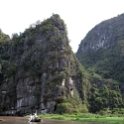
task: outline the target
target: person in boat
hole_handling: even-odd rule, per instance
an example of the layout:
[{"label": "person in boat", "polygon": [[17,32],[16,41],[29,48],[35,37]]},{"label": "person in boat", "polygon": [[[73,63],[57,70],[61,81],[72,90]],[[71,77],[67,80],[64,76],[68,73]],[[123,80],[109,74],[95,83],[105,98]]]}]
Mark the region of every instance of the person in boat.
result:
[{"label": "person in boat", "polygon": [[41,122],[39,121],[45,122],[39,118],[38,117],[36,113],[34,113],[34,115],[33,113],[31,117],[30,115],[29,121],[32,122]]},{"label": "person in boat", "polygon": [[38,119],[38,117],[36,113],[34,113],[34,118],[37,119]]},{"label": "person in boat", "polygon": [[30,114],[30,116],[29,120],[34,120],[34,115],[32,114]]}]

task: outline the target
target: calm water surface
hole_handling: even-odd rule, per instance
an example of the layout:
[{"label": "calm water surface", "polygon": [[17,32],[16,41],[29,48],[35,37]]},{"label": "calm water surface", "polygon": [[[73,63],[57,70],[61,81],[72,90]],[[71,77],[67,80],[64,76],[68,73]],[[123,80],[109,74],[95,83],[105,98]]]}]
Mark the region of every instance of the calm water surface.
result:
[{"label": "calm water surface", "polygon": [[40,123],[45,124],[104,124],[102,123],[96,123],[88,122],[90,123],[86,122],[82,122],[72,121],[58,120],[46,119],[42,119],[45,121],[43,122],[28,122],[28,119],[25,117],[10,117],[0,116],[0,120],[4,120],[2,121],[0,121],[0,124],[42,124]]}]

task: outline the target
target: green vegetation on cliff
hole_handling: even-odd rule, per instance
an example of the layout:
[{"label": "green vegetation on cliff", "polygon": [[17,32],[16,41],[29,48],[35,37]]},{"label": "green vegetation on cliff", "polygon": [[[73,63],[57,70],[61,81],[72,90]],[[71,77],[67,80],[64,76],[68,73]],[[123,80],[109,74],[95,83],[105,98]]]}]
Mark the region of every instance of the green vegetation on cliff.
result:
[{"label": "green vegetation on cliff", "polygon": [[[41,112],[41,110],[46,110],[51,113],[78,113],[80,112],[85,113],[89,111],[94,113],[99,112],[100,114],[111,113],[111,114],[116,113],[119,115],[123,114],[124,100],[124,88],[123,83],[124,79],[123,74],[123,61],[124,44],[123,33],[120,31],[123,31],[122,27],[119,29],[121,24],[116,24],[116,19],[113,21],[109,20],[109,22],[105,21],[106,22],[101,23],[101,28],[98,24],[93,30],[91,30],[81,44],[77,56],[82,64],[82,66],[73,53],[69,44],[69,39],[68,39],[66,26],[60,16],[55,14],[50,17],[42,22],[38,22],[34,25],[27,29],[23,33],[17,34],[13,34],[12,39],[11,39],[0,30],[0,108],[1,112],[7,111],[17,107],[17,111],[24,114],[36,111]],[[116,28],[112,25],[116,25],[117,29],[118,30],[112,31]],[[120,18],[121,21],[124,18]],[[123,112],[122,113],[117,112],[119,111]]]},{"label": "green vegetation on cliff", "polygon": [[[87,103],[88,95],[89,87],[90,89],[89,75],[86,71],[78,61],[76,57],[73,53],[69,45],[69,41],[67,35],[67,31],[66,26],[60,16],[54,13],[50,18],[45,20],[41,23],[39,22],[27,29],[23,33],[17,34],[13,34],[11,42],[9,38],[10,45],[7,49],[8,54],[9,58],[7,58],[7,63],[3,66],[5,71],[5,77],[3,77],[3,84],[1,85],[1,89],[5,88],[6,92],[5,96],[5,100],[1,102],[1,108],[2,112],[9,110],[11,110],[12,107],[17,108],[17,112],[23,113],[36,111],[40,112],[45,109],[49,112],[62,113],[84,112],[88,112]],[[10,101],[11,99],[11,103],[9,106]],[[4,103],[4,108],[3,106]]]},{"label": "green vegetation on cliff", "polygon": [[91,80],[92,88],[91,88],[89,97],[90,111],[95,112],[97,112],[104,109],[105,108],[109,108],[112,110],[115,108],[123,108],[124,106],[124,79],[123,75],[124,65],[123,66],[124,60],[124,14],[122,14],[117,17],[104,21],[99,24],[93,28],[81,42],[80,46],[77,53],[77,56],[80,61],[85,68],[90,74],[91,76]]}]

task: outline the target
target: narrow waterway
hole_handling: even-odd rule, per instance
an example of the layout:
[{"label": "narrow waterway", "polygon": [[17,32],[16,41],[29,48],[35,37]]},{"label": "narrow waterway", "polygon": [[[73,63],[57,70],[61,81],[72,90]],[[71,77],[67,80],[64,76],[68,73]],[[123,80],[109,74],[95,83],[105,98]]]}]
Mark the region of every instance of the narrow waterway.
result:
[{"label": "narrow waterway", "polygon": [[104,124],[102,123],[98,123],[88,122],[84,122],[72,121],[58,120],[47,119],[43,119],[43,121],[39,122],[28,122],[28,118],[24,117],[10,117],[6,116],[8,117],[2,116],[0,116],[0,124],[42,124],[40,123],[45,124]]}]

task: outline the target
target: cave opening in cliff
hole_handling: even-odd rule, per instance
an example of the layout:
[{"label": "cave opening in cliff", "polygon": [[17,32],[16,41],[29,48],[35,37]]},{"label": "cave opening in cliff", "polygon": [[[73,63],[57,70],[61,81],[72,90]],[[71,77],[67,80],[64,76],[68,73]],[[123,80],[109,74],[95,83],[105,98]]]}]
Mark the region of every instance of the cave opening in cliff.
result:
[{"label": "cave opening in cliff", "polygon": [[57,108],[57,104],[55,104],[54,108],[54,112],[56,112]]}]

